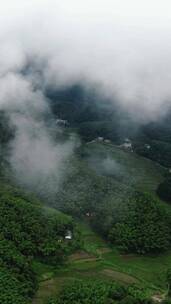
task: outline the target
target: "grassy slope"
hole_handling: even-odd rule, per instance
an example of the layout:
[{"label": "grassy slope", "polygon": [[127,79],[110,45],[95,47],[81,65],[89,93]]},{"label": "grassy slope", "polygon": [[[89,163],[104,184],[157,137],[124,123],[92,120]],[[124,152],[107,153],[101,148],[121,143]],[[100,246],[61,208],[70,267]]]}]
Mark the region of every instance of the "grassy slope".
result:
[{"label": "grassy slope", "polygon": [[88,154],[95,155],[101,154],[105,157],[110,157],[116,161],[123,169],[123,178],[121,182],[128,186],[133,186],[140,190],[154,192],[157,186],[163,179],[163,175],[165,171],[163,167],[156,163],[146,158],[140,156],[134,153],[128,152],[123,150],[117,146],[111,144],[99,143],[93,143],[86,146],[85,150]]}]

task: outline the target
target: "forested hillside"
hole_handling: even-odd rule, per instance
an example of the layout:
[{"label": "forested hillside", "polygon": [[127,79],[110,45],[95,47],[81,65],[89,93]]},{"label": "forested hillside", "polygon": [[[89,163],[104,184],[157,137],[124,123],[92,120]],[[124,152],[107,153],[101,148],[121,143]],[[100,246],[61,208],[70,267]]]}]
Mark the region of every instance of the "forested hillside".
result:
[{"label": "forested hillside", "polygon": [[[153,303],[152,296],[156,289],[166,293],[166,279],[170,261],[171,237],[170,177],[169,169],[170,155],[170,131],[162,122],[160,126],[149,125],[138,126],[135,133],[136,123],[118,109],[111,112],[111,106],[97,105],[97,94],[84,92],[79,87],[75,87],[70,90],[56,93],[48,92],[48,96],[53,112],[53,123],[46,121],[53,139],[58,143],[63,143],[74,132],[79,140],[67,162],[68,171],[64,174],[62,182],[58,184],[52,183],[55,188],[53,197],[44,191],[38,191],[18,182],[10,163],[11,143],[17,134],[6,112],[1,112],[0,137],[1,150],[0,161],[0,272],[0,303],[8,304],[21,303],[29,303],[40,290],[42,282],[50,280],[53,286],[52,293],[49,298],[49,287],[45,288],[45,296],[40,296],[37,303],[64,303],[68,304],[87,303],[104,304],[106,300],[112,303]],[[92,241],[86,241],[86,237],[80,226],[80,221],[87,226],[103,243],[102,249],[98,247],[93,248]],[[149,271],[148,263],[155,263],[151,256],[157,257],[159,253],[164,261],[166,255],[166,265],[160,269],[157,261],[157,270],[152,270],[152,278],[148,279],[144,273]],[[140,259],[141,270],[137,267],[130,266],[128,261],[122,261],[122,256],[129,258],[130,253],[136,259]],[[92,275],[98,276],[101,281],[85,283]],[[78,264],[72,259],[75,255],[78,259]],[[72,284],[67,284],[71,275]],[[147,262],[141,261],[143,257],[147,258]],[[112,283],[107,282],[112,275]],[[131,144],[131,149],[124,148]],[[161,269],[164,270],[160,279]],[[153,281],[156,276],[155,282],[153,287]],[[132,282],[136,283],[133,287]]]},{"label": "forested hillside", "polygon": [[[41,203],[32,197],[23,193],[16,188],[1,183],[0,186],[0,268],[0,303],[8,304],[21,303],[28,303],[34,294],[38,286],[37,278],[32,266],[33,260],[37,259],[45,263],[59,265],[63,264],[68,254],[72,252],[75,248],[79,247],[78,237],[72,218],[54,210],[43,207]],[[73,236],[73,239],[69,244],[65,239],[68,230],[72,232]]]}]

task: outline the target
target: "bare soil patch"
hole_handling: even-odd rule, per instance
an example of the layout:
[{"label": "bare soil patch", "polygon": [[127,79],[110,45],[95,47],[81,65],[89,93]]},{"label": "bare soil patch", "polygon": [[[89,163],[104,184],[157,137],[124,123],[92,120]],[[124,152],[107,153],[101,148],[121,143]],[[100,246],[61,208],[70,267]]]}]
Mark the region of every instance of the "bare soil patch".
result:
[{"label": "bare soil patch", "polygon": [[95,256],[84,251],[79,251],[75,253],[70,256],[70,261],[83,260],[90,260],[88,259],[92,260],[95,260],[96,258]]},{"label": "bare soil patch", "polygon": [[108,276],[115,280],[126,283],[131,284],[140,282],[136,278],[124,273],[116,271],[109,269],[105,269],[100,272],[107,276]]}]

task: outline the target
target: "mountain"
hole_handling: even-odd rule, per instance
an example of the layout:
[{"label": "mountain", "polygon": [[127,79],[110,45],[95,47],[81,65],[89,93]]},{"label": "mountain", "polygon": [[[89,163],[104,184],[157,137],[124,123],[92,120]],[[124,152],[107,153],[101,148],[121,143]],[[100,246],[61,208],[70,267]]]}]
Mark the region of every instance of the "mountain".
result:
[{"label": "mountain", "polygon": [[[44,117],[47,129],[54,142],[60,146],[75,134],[77,141],[72,153],[68,155],[62,181],[56,185],[53,179],[53,196],[41,186],[32,188],[17,180],[10,162],[11,144],[15,138],[17,130],[12,125],[7,111],[1,111],[0,136],[1,153],[0,158],[0,222],[1,229],[0,252],[0,302],[9,304],[18,303],[30,303],[33,297],[33,303],[63,303],[65,297],[70,298],[71,294],[78,298],[77,291],[87,297],[86,289],[90,294],[95,291],[88,291],[91,284],[92,268],[98,279],[93,288],[101,296],[101,290],[105,290],[105,297],[102,301],[109,300],[113,303],[141,303],[151,303],[154,292],[153,288],[165,292],[166,272],[169,268],[171,241],[171,212],[170,201],[159,195],[162,184],[171,177],[169,172],[171,157],[171,130],[169,126],[169,113],[167,119],[153,123],[139,124],[116,105],[112,108],[110,102],[106,103],[94,92],[88,92],[78,85],[67,90],[46,93],[53,114]],[[151,277],[149,280],[144,272],[148,273],[149,269],[148,263],[152,264]],[[141,268],[130,266],[129,256]],[[58,291],[59,299],[55,297],[57,291],[56,282],[61,286]],[[164,261],[165,265],[160,269],[160,258]],[[90,281],[90,285],[85,283],[88,277]],[[165,273],[159,277],[162,268]],[[72,283],[68,288],[70,275]],[[129,287],[124,287],[125,279]],[[116,287],[114,281],[120,282]],[[120,297],[115,296],[121,291]],[[112,279],[113,284],[107,284]],[[47,284],[52,284],[52,289]],[[50,301],[49,296],[54,297]]]}]

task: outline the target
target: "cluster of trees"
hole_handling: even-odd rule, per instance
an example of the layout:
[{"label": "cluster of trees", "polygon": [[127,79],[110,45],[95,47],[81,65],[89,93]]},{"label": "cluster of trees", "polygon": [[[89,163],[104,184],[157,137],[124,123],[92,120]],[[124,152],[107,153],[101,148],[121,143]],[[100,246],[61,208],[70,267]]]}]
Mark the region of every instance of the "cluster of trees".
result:
[{"label": "cluster of trees", "polygon": [[171,176],[167,177],[161,184],[160,183],[157,189],[157,193],[160,198],[165,201],[169,203],[171,203]]},{"label": "cluster of trees", "polygon": [[165,207],[162,206],[162,204],[148,194],[136,193],[128,200],[127,206],[128,206],[126,214],[121,222],[116,222],[110,231],[109,236],[110,240],[115,244],[119,246],[123,250],[129,252],[134,252],[142,254],[149,253],[158,253],[164,251],[168,249],[170,245],[171,233],[171,218]]},{"label": "cluster of trees", "polygon": [[69,285],[65,286],[59,295],[55,298],[50,299],[47,304],[93,304],[102,304],[107,303],[114,304],[151,304],[152,301],[146,291],[135,286],[123,286],[119,284],[115,283],[110,283],[98,281],[87,281],[87,282],[78,280],[74,282]]},{"label": "cluster of trees", "polygon": [[[75,230],[72,218],[61,213],[44,208],[35,200],[35,201],[19,191],[8,186],[4,187],[1,183],[0,198],[0,303],[7,304],[12,304],[27,303],[34,293],[37,287],[36,275],[35,274],[32,267],[32,262],[34,258],[38,259],[46,263],[58,265],[62,264],[68,254],[74,250],[79,244],[78,236]],[[65,236],[68,230],[73,231],[73,241],[69,242],[65,242]]]},{"label": "cluster of trees", "polygon": [[25,298],[25,290],[26,286],[23,286],[22,282],[17,277],[13,272],[1,266],[0,269],[0,303],[5,304],[26,304],[28,303],[28,299],[27,295]]},{"label": "cluster of trees", "polygon": [[[134,148],[137,153],[152,160],[157,162],[166,167],[171,167],[171,125],[170,123],[171,113],[169,110],[168,113],[163,119],[155,122],[152,122],[141,127],[138,132],[136,136],[133,140],[135,146]],[[147,144],[149,147],[151,148],[147,148]]]},{"label": "cluster of trees", "polygon": [[148,138],[147,142],[150,147],[151,148],[147,148],[145,144],[146,143],[142,143],[136,147],[135,151],[139,154],[152,160],[157,162],[162,165],[166,167],[171,167],[171,142],[166,142],[162,141],[150,140]]},{"label": "cluster of trees", "polygon": [[171,112],[169,109],[167,115],[163,117],[164,118],[158,121],[152,122],[143,126],[143,132],[149,139],[153,140],[162,141],[166,142],[171,143],[171,124],[170,126]]}]

